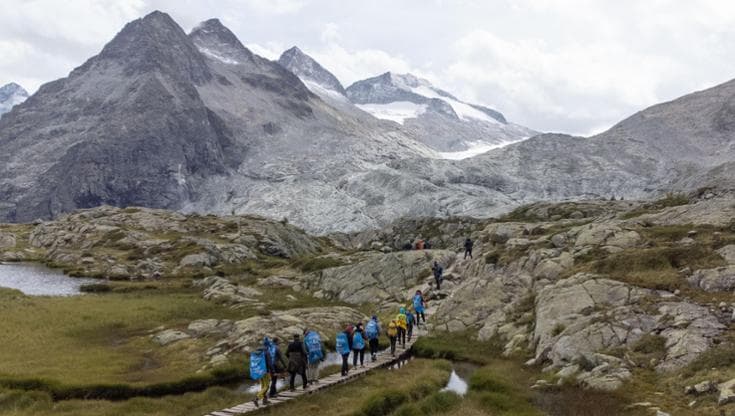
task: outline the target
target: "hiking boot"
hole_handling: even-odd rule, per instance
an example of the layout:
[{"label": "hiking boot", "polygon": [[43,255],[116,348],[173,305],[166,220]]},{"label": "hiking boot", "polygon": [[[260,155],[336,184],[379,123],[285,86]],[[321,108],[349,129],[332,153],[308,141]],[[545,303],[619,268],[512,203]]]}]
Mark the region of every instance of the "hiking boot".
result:
[{"label": "hiking boot", "polygon": [[262,405],[266,406],[267,404],[268,406],[269,402],[267,398],[264,398],[262,401]]},{"label": "hiking boot", "polygon": [[253,401],[254,404],[257,409],[259,406],[258,400],[256,397]]}]

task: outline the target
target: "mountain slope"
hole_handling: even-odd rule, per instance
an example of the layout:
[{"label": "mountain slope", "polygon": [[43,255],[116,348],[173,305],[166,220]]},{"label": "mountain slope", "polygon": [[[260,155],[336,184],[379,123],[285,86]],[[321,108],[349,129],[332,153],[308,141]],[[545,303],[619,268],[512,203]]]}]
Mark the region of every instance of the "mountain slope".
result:
[{"label": "mountain slope", "polygon": [[[340,176],[391,160],[432,155],[432,151],[397,131],[383,128],[380,122],[347,117],[312,94],[297,77],[276,63],[251,54],[217,19],[204,22],[188,36],[167,14],[156,12],[130,23],[97,55],[64,78],[44,85],[24,105],[0,119],[0,219],[18,221],[52,217],[69,210],[106,204],[227,212],[238,210],[271,213],[270,206],[281,200],[292,200],[294,192],[310,188],[313,181],[333,192],[335,185],[324,185],[328,181],[337,181]],[[309,194],[304,204],[321,204],[322,196]],[[275,203],[267,202],[267,190],[273,190]]]},{"label": "mountain slope", "polygon": [[25,101],[29,96],[26,90],[16,83],[8,83],[0,88],[0,115],[10,111],[15,106]]},{"label": "mountain slope", "polygon": [[338,79],[330,72],[323,67],[315,60],[302,52],[299,48],[295,46],[282,53],[278,61],[283,67],[289,70],[299,77],[310,89],[316,88],[325,89],[328,91],[335,92],[342,96],[346,96],[346,91]]},{"label": "mountain slope", "polygon": [[360,108],[380,118],[391,120],[400,124],[423,142],[441,151],[463,151],[479,144],[496,146],[518,141],[537,134],[534,130],[508,122],[500,112],[486,107],[467,103],[458,99],[451,94],[435,87],[426,80],[407,74],[400,75],[388,72],[379,76],[356,82],[346,89],[348,98]]}]

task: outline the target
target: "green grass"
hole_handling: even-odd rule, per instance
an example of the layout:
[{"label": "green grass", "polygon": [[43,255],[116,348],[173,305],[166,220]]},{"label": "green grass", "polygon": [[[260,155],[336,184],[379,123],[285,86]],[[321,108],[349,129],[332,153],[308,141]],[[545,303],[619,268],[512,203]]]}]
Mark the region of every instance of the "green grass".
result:
[{"label": "green grass", "polygon": [[307,257],[305,258],[300,258],[294,261],[293,266],[297,268],[306,273],[314,272],[329,268],[337,267],[345,265],[345,263],[339,259],[332,257]]},{"label": "green grass", "polygon": [[236,393],[232,390],[220,387],[215,387],[199,393],[191,393],[175,396],[168,396],[161,398],[136,398],[129,400],[116,402],[101,400],[71,400],[59,402],[53,402],[49,394],[38,392],[32,392],[12,390],[0,391],[0,416],[24,416],[28,415],[41,416],[117,416],[121,415],[132,416],[166,416],[170,415],[185,416],[200,416],[214,410],[229,407],[249,399],[246,395]]},{"label": "green grass", "polygon": [[15,382],[23,384],[36,383],[62,390],[87,386],[114,385],[133,387],[179,382],[192,377],[202,365],[201,358],[208,345],[200,340],[184,340],[166,347],[159,347],[150,340],[151,330],[160,326],[169,328],[186,325],[192,320],[202,318],[238,318],[239,313],[202,300],[199,293],[185,290],[113,293],[62,298],[48,297],[27,297],[13,291],[0,291],[0,312],[3,316],[0,325],[0,378],[6,385]]},{"label": "green grass", "polygon": [[495,340],[492,342],[482,342],[472,339],[472,333],[439,333],[435,332],[432,336],[426,336],[422,337],[414,344],[413,349],[415,355],[424,358],[437,358],[481,364],[492,362],[494,358],[498,356],[502,346]]}]

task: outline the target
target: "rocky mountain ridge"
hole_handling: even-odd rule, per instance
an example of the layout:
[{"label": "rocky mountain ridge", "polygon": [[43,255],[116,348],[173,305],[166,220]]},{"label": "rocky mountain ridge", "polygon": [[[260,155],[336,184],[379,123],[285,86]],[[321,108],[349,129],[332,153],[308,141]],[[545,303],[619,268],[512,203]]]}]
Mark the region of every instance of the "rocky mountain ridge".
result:
[{"label": "rocky mountain ridge", "polygon": [[[416,139],[409,126],[376,119],[348,102],[339,102],[314,93],[294,73],[247,50],[234,35],[215,18],[204,22],[187,35],[167,14],[158,11],[128,24],[103,50],[65,78],[46,84],[22,105],[0,119],[0,219],[19,222],[55,217],[70,210],[109,204],[123,207],[132,205],[221,214],[251,213],[289,221],[316,233],[349,232],[385,226],[398,218],[469,216],[485,218],[501,215],[526,202],[588,198],[652,198],[673,190],[688,192],[704,187],[732,188],[733,133],[728,123],[735,88],[731,82],[644,110],[596,137],[580,138],[555,134],[542,135],[464,160],[437,159],[437,151]],[[449,119],[465,123],[460,108],[494,120],[486,125],[509,126],[493,111],[468,105],[414,77],[387,74],[369,83],[351,87],[356,100],[392,100],[404,94],[412,105],[437,106],[433,114],[443,117],[437,127],[456,131]],[[373,85],[382,86],[360,98]]]}]

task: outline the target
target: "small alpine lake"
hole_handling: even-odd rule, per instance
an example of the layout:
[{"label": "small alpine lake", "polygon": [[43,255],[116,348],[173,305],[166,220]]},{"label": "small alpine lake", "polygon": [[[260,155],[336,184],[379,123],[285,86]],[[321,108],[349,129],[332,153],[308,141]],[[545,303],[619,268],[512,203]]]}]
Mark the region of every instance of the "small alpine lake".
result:
[{"label": "small alpine lake", "polygon": [[0,287],[20,290],[23,293],[30,296],[72,296],[81,294],[80,289],[82,285],[98,282],[94,279],[73,278],[65,275],[60,271],[48,268],[41,265],[28,263],[4,263],[0,265]]}]

